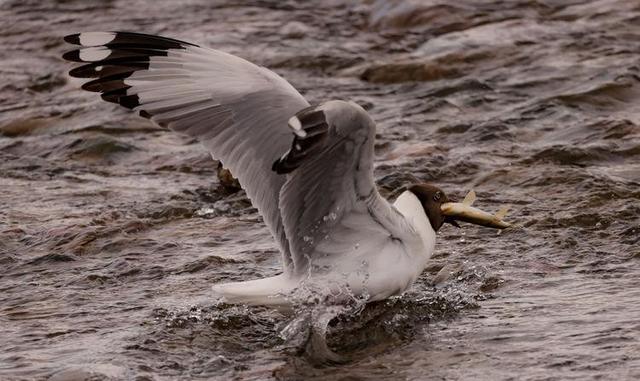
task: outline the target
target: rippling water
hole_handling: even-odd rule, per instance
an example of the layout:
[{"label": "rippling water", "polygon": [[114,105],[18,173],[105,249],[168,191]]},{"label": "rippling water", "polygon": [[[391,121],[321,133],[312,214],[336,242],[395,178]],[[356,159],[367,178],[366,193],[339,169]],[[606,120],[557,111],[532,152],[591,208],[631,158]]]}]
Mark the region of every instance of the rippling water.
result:
[{"label": "rippling water", "polygon": [[[527,379],[640,379],[640,4],[637,0],[423,1],[148,1],[0,1],[0,316],[0,380],[327,379]],[[293,319],[267,309],[216,304],[209,293],[211,283],[276,275],[280,257],[268,232],[243,193],[221,185],[217,178],[217,164],[192,140],[161,130],[83,90],[65,74],[70,66],[61,60],[63,35],[86,30],[127,30],[161,34],[222,49],[274,69],[301,91],[312,104],[334,98],[352,99],[366,106],[378,124],[376,178],[385,196],[414,177],[435,183],[458,198],[475,188],[481,208],[496,211],[502,204],[512,204],[511,219],[521,226],[501,233],[471,226],[442,229],[431,265],[408,294],[331,321],[327,334],[329,347],[347,360],[344,364],[320,365],[311,362],[299,335],[283,339]]]}]

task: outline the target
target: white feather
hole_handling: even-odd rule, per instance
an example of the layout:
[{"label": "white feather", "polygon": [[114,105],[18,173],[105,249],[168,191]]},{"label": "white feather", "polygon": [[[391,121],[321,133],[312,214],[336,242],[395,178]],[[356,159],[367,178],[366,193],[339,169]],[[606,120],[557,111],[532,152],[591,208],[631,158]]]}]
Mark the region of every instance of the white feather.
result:
[{"label": "white feather", "polygon": [[79,49],[79,57],[82,61],[89,62],[94,62],[102,60],[106,58],[111,54],[111,49],[104,47],[88,47],[90,48]]},{"label": "white feather", "polygon": [[79,41],[82,46],[98,46],[106,44],[112,41],[116,37],[116,33],[110,32],[84,32],[79,35]]}]

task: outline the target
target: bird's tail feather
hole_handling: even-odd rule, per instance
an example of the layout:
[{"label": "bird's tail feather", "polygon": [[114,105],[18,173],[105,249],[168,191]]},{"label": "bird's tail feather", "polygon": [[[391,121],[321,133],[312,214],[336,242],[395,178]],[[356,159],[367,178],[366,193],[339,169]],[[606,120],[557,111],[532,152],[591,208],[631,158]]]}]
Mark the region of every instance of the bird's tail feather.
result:
[{"label": "bird's tail feather", "polygon": [[212,286],[213,292],[222,297],[224,302],[232,304],[239,304],[269,306],[274,307],[288,307],[291,303],[287,300],[286,295],[293,289],[291,281],[283,274],[273,277],[241,282],[218,284]]}]

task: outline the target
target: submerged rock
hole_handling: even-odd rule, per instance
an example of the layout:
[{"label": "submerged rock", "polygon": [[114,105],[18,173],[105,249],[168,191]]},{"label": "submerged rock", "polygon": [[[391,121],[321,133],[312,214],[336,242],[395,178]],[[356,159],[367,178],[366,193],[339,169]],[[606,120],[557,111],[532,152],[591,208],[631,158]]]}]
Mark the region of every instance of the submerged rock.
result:
[{"label": "submerged rock", "polygon": [[231,193],[234,193],[242,189],[239,182],[232,174],[229,170],[223,167],[222,163],[218,162],[217,175],[221,185],[225,190]]},{"label": "submerged rock", "polygon": [[440,65],[434,62],[418,61],[411,61],[375,64],[367,67],[360,76],[360,79],[370,82],[377,83],[394,83],[416,81],[431,81],[455,77],[459,75],[459,71],[455,68],[451,68]]},{"label": "submerged rock", "polygon": [[58,74],[52,73],[47,73],[43,75],[33,79],[31,84],[28,89],[36,92],[40,92],[49,91],[62,86],[67,83],[66,79],[62,76]]},{"label": "submerged rock", "polygon": [[453,30],[466,27],[470,19],[468,16],[471,12],[459,7],[454,6],[442,1],[406,0],[379,0],[374,3],[369,19],[369,26],[373,29],[378,30],[392,28],[409,28],[428,24],[433,27],[443,27],[449,30]]},{"label": "submerged rock", "polygon": [[47,127],[55,118],[41,117],[35,117],[33,118],[27,118],[11,120],[7,121],[6,123],[0,124],[0,134],[9,137],[14,137],[33,134],[36,131]]},{"label": "submerged rock", "polygon": [[134,145],[128,144],[106,135],[97,135],[85,138],[81,138],[76,140],[66,147],[68,149],[72,152],[72,156],[96,159],[107,158],[115,154],[130,152],[137,149]]}]

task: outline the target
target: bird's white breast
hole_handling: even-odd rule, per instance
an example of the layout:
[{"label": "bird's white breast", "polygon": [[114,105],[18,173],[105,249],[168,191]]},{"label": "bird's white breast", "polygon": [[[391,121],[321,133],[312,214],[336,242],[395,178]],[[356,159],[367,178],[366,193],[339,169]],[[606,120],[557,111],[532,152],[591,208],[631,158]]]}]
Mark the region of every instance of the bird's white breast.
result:
[{"label": "bird's white breast", "polygon": [[[332,283],[336,285],[346,282],[354,294],[368,294],[371,301],[380,300],[403,293],[421,274],[434,250],[436,234],[429,221],[419,200],[410,192],[404,192],[392,206],[383,201],[385,205],[379,204],[367,210],[353,211],[341,221],[337,230],[333,232],[331,240],[316,246],[317,256],[327,258],[333,269],[331,276],[339,276]],[[339,279],[343,275],[347,279]]]},{"label": "bird's white breast", "polygon": [[423,207],[419,199],[410,191],[404,191],[397,199],[393,205],[405,218],[406,220],[415,230],[419,234],[424,246],[424,250],[420,255],[426,256],[425,260],[428,260],[431,256],[435,247],[436,233],[430,223]]}]

